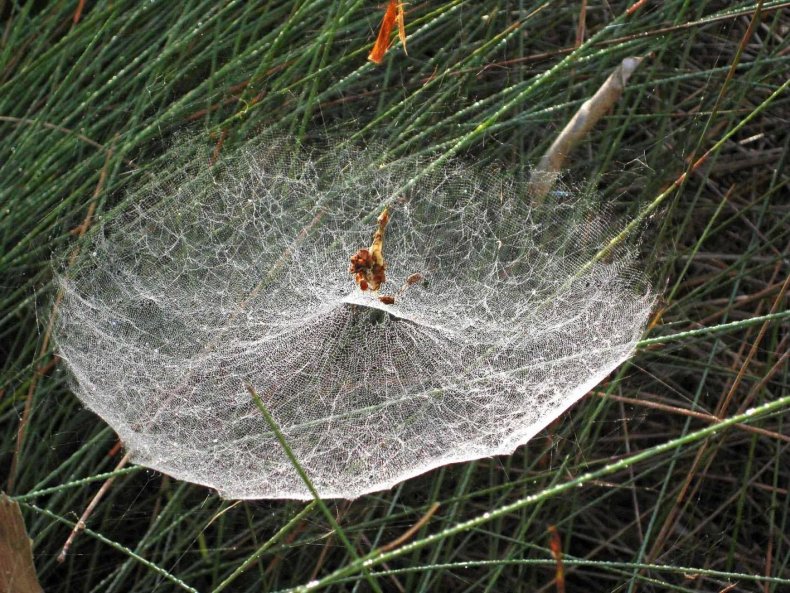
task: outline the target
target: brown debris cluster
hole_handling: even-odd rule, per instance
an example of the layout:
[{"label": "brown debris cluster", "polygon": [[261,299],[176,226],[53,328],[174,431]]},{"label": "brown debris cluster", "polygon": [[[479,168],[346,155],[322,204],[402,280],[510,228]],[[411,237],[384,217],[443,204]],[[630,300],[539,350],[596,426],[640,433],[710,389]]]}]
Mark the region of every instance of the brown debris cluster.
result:
[{"label": "brown debris cluster", "polygon": [[350,273],[354,274],[356,282],[362,291],[377,291],[386,280],[386,263],[382,254],[384,233],[389,220],[389,211],[385,208],[377,219],[378,227],[374,235],[372,243],[369,249],[360,249],[351,258]]},{"label": "brown debris cluster", "polygon": [[[348,272],[354,275],[356,283],[362,291],[377,291],[386,281],[386,271],[387,265],[383,255],[383,243],[385,230],[389,220],[389,211],[385,208],[377,219],[378,225],[370,247],[360,249],[350,258],[351,264]],[[420,273],[414,273],[407,278],[403,286],[396,295],[401,296],[409,287],[424,280],[424,276]],[[378,300],[384,304],[391,305],[395,304],[396,297],[391,295],[379,295]]]}]

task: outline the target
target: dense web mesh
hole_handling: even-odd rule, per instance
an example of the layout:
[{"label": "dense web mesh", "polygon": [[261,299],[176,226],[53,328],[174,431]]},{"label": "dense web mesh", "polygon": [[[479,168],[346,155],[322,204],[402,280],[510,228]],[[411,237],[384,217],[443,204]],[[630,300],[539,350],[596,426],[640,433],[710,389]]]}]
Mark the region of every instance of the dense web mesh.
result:
[{"label": "dense web mesh", "polygon": [[[397,190],[426,165],[410,158],[382,166],[373,163],[374,151],[336,148],[312,154],[276,142],[242,152],[211,168],[205,158],[185,159],[171,181],[148,184],[130,197],[131,209],[104,225],[76,263],[64,268],[58,278],[63,297],[56,334],[59,353],[72,372],[77,397],[115,429],[136,462],[188,481],[211,486],[230,499],[311,497],[244,385],[253,385],[322,496],[354,498],[445,464],[512,452],[586,393],[633,352],[653,302],[624,249],[591,266],[590,259],[612,235],[594,202],[565,195],[532,209],[523,186],[496,172],[482,173],[456,163],[429,175],[404,192]],[[383,245],[388,278],[378,293],[361,291],[349,271],[349,257],[369,243],[385,202],[391,217]],[[393,296],[394,305],[381,302],[381,295]]]}]

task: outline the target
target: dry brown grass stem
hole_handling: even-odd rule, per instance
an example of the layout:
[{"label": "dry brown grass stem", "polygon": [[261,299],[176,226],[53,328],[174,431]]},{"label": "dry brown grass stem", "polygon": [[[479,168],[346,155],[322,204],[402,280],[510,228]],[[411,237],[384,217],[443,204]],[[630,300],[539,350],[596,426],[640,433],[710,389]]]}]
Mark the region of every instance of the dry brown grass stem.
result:
[{"label": "dry brown grass stem", "polygon": [[[79,533],[85,529],[88,519],[95,509],[114,481],[115,477],[110,477],[105,481],[87,506],[77,522],[72,529],[57,559],[58,563],[63,563],[69,550]],[[128,463],[131,453],[127,453],[120,461],[115,468],[114,472],[121,469]]]},{"label": "dry brown grass stem", "polygon": [[394,540],[378,548],[377,552],[382,553],[390,551],[396,548],[407,541],[417,533],[430,519],[436,512],[440,506],[439,502],[434,502],[429,508],[423,516],[403,534]]}]

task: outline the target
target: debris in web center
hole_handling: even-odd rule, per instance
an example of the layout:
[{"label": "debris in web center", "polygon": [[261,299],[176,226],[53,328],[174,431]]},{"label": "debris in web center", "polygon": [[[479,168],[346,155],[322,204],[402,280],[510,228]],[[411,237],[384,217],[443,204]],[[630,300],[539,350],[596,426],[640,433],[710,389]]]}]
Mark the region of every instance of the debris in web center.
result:
[{"label": "debris in web center", "polygon": [[386,227],[389,221],[388,208],[384,209],[377,219],[378,226],[375,232],[369,249],[361,249],[351,257],[350,273],[355,274],[355,280],[361,290],[377,291],[386,280],[386,262],[383,255],[383,242]]}]

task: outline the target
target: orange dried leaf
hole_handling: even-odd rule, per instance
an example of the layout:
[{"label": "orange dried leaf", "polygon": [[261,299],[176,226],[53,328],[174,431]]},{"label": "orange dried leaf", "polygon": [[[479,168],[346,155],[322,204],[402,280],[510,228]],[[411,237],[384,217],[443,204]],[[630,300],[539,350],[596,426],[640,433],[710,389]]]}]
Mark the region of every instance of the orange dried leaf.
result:
[{"label": "orange dried leaf", "polygon": [[397,21],[398,27],[398,35],[405,49],[405,25],[403,4],[395,0],[389,0],[376,40],[367,58],[376,64],[381,64],[385,55],[389,48],[390,44],[390,39],[393,27]]},{"label": "orange dried leaf", "polygon": [[85,0],[79,0],[74,14],[72,20],[73,24],[78,24],[81,18],[85,5]]},{"label": "orange dried leaf", "polygon": [[550,547],[551,553],[555,560],[556,564],[555,581],[557,593],[565,593],[565,577],[563,561],[561,536],[556,526],[550,525],[548,529],[550,536]]},{"label": "orange dried leaf", "polygon": [[405,19],[405,15],[404,4],[398,1],[396,9],[397,17],[396,17],[398,28],[398,36],[403,47],[404,53],[408,55],[406,44]]}]

